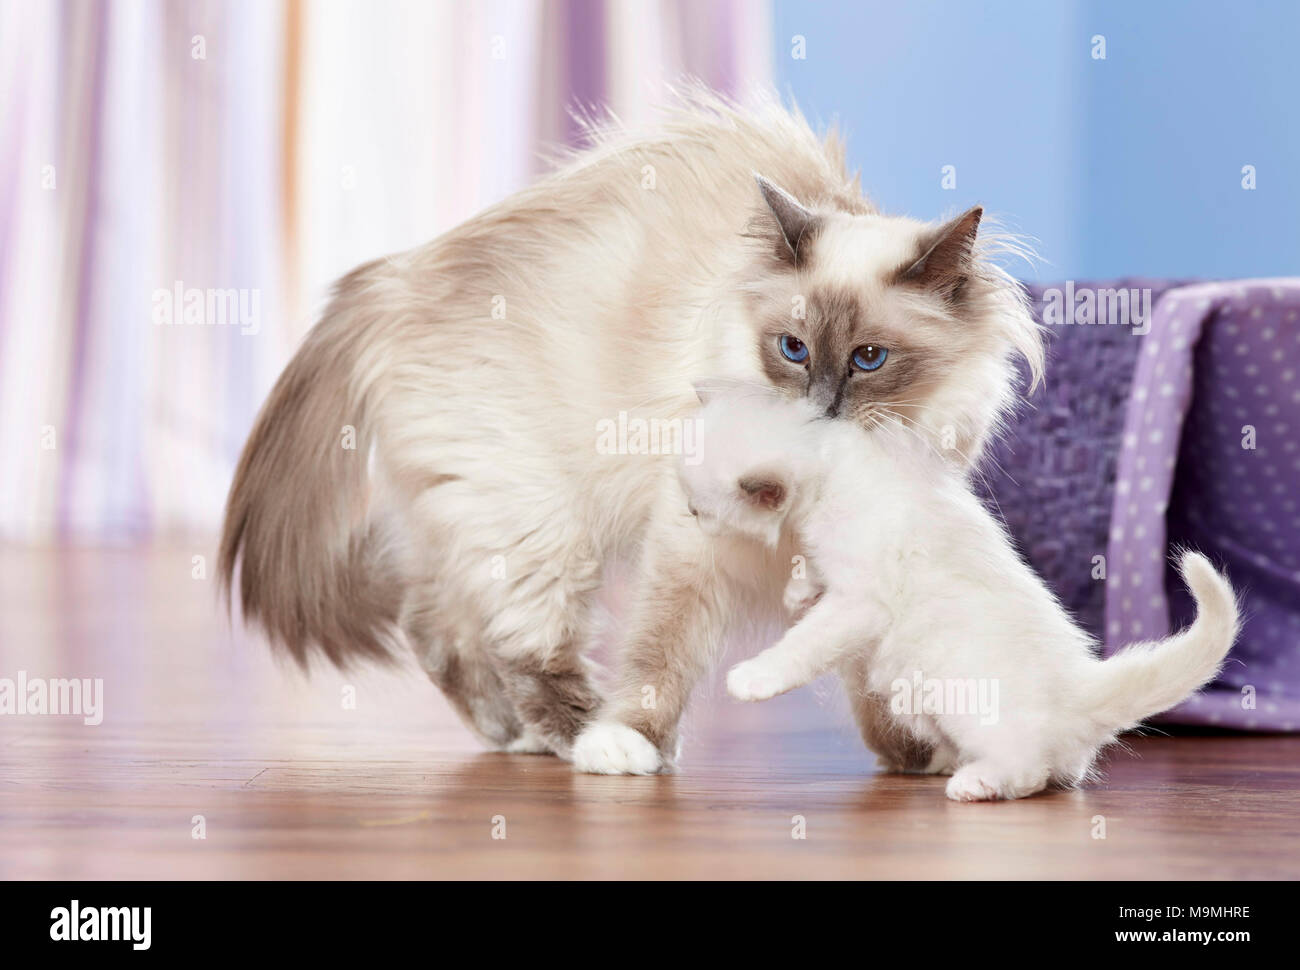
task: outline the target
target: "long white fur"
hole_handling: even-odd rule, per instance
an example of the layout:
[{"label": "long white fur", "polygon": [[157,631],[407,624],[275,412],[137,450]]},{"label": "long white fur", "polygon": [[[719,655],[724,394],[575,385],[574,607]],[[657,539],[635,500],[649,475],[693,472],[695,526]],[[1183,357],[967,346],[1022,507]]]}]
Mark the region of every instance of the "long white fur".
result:
[{"label": "long white fur", "polygon": [[[1088,774],[1101,747],[1148,716],[1172,707],[1213,678],[1238,631],[1238,610],[1231,585],[1199,553],[1185,552],[1179,567],[1197,602],[1197,618],[1189,628],[1161,642],[1132,645],[1108,661],[1098,660],[1095,642],[1078,627],[1030,567],[1019,557],[1004,529],[925,439],[888,420],[870,431],[843,421],[823,419],[803,400],[781,399],[760,387],[704,387],[702,462],[681,467],[681,479],[702,527],[710,533],[743,536],[757,545],[772,545],[792,531],[812,570],[812,581],[791,580],[787,601],[807,611],[777,644],[730,670],[727,690],[739,700],[761,700],[795,688],[830,670],[867,672],[851,689],[888,696],[917,677],[950,683],[980,680],[996,684],[999,705],[991,724],[977,711],[894,709],[898,724],[934,749],[929,772],[951,773],[947,797],[963,801],[1024,797],[1052,784],[1074,786]],[[737,482],[756,477],[781,489],[784,500],[774,509],[754,504]]]}]

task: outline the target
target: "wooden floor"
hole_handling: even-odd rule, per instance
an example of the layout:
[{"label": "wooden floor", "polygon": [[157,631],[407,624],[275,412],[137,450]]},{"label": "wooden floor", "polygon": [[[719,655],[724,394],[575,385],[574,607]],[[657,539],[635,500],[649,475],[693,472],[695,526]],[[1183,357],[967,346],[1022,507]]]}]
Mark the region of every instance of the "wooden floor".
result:
[{"label": "wooden floor", "polygon": [[[103,677],[106,715],[98,728],[59,717],[0,716],[0,876],[7,878],[834,878],[879,879],[988,878],[1294,878],[1300,875],[1300,738],[1272,736],[1146,737],[1108,755],[1103,785],[1003,804],[953,804],[943,798],[943,780],[876,774],[833,689],[807,690],[758,706],[736,706],[712,683],[697,699],[680,774],[653,778],[581,777],[553,758],[482,753],[431,686],[416,673],[321,674],[309,680],[273,664],[255,638],[229,630],[215,606],[212,580],[191,578],[193,555],[212,557],[209,547],[157,551],[0,552],[0,676]],[[343,705],[348,687],[355,689],[355,709]],[[199,815],[207,838],[193,838]],[[807,837],[792,838],[800,816]]]}]

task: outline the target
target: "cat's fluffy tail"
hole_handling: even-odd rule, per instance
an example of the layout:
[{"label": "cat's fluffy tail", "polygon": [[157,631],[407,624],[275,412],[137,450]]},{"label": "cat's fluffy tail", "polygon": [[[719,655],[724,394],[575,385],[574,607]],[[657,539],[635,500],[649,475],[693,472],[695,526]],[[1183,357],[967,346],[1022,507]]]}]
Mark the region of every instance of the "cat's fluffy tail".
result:
[{"label": "cat's fluffy tail", "polygon": [[361,380],[366,321],[355,300],[338,296],[284,371],[260,413],[241,456],[227,502],[219,559],[219,578],[228,596],[238,563],[240,602],[244,616],[262,626],[274,644],[305,666],[315,650],[341,668],[355,660],[391,660],[404,588],[394,549],[373,509],[368,465],[373,438],[372,421]]},{"label": "cat's fluffy tail", "polygon": [[1183,553],[1179,562],[1181,575],[1195,598],[1197,612],[1194,622],[1179,633],[1157,642],[1133,644],[1095,667],[1095,676],[1086,687],[1085,708],[1108,732],[1118,732],[1132,727],[1145,718],[1175,706],[1215,677],[1239,630],[1239,609],[1232,586],[1201,553],[1189,551]]}]

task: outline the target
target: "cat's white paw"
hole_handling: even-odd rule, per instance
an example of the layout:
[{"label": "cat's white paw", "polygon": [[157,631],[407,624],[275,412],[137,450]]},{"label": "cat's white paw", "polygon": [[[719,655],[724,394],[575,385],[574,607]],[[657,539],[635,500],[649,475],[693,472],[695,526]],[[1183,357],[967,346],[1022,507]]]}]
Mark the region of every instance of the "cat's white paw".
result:
[{"label": "cat's white paw", "polygon": [[663,766],[659,751],[646,737],[634,729],[613,721],[597,721],[589,725],[574,742],[571,760],[576,770],[587,773],[602,774],[627,774],[646,775],[658,773]]},{"label": "cat's white paw", "polygon": [[977,761],[967,765],[956,771],[946,785],[946,795],[950,800],[966,802],[1023,798],[1042,790],[1046,785],[1048,773],[1045,768],[1035,768],[1012,772],[986,762]]},{"label": "cat's white paw", "polygon": [[733,667],[728,673],[726,682],[728,693],[737,700],[749,702],[765,700],[784,692],[786,688],[783,680],[768,664],[756,659],[742,662]]},{"label": "cat's white paw", "polygon": [[960,769],[951,776],[946,787],[946,796],[952,800],[962,802],[997,800],[1001,797],[999,790],[1000,781],[976,763]]}]

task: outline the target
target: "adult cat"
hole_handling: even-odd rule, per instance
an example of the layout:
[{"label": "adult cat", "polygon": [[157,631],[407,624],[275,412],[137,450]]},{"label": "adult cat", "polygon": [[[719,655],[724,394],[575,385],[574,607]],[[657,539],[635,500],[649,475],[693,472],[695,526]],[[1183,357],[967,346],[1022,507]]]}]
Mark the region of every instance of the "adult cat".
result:
[{"label": "adult cat", "polygon": [[[1013,357],[1023,355],[1036,376],[1043,360],[1039,333],[1014,282],[989,261],[990,243],[977,238],[980,208],[939,226],[875,213],[846,171],[838,142],[818,140],[801,116],[771,102],[743,111],[701,94],[687,99],[649,133],[594,126],[591,146],[563,168],[421,248],[362,266],[341,280],[323,317],[294,356],[256,421],[231,487],[221,548],[221,576],[230,585],[238,561],[242,611],[302,664],[316,651],[340,666],[410,649],[472,729],[493,748],[555,752],[586,771],[651,773],[672,765],[681,715],[717,644],[738,619],[777,613],[792,550],[777,548],[759,558],[718,555],[687,513],[668,447],[602,446],[601,424],[639,418],[679,421],[694,408],[693,381],[710,374],[761,380],[850,421],[882,406],[910,422],[960,464],[972,464],[1015,395]],[[602,699],[583,659],[604,564],[634,555],[639,573],[614,692]]]}]

